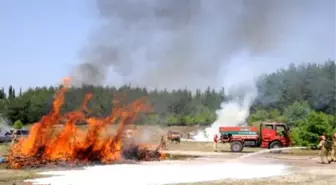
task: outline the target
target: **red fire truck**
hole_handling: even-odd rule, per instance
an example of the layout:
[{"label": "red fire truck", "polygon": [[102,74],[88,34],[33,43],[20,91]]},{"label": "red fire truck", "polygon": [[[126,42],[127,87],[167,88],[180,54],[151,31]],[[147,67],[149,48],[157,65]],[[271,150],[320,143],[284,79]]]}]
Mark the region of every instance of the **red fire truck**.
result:
[{"label": "red fire truck", "polygon": [[270,148],[268,149],[276,148],[287,147],[291,145],[291,141],[289,135],[290,130],[286,123],[267,122],[261,124],[259,131],[257,127],[246,126],[246,127],[219,127],[220,137],[220,141],[223,143],[230,143],[230,148],[232,152],[241,152],[245,146],[248,147],[253,147]]}]

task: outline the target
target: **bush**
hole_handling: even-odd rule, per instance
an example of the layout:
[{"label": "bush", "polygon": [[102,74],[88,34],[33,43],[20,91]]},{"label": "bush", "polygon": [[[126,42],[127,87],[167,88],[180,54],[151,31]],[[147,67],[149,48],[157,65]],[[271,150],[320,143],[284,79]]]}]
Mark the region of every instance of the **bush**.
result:
[{"label": "bush", "polygon": [[269,119],[274,120],[279,119],[277,118],[281,117],[281,112],[279,110],[275,109],[274,109],[272,110],[271,110],[269,115]]},{"label": "bush", "polygon": [[266,110],[260,109],[262,110],[258,110],[254,113],[249,116],[248,121],[250,123],[259,121],[263,121],[268,120],[268,119],[270,116],[270,115]]},{"label": "bush", "polygon": [[312,111],[307,102],[296,102],[284,109],[284,113],[283,116],[289,125],[294,126],[300,126],[296,123],[300,123],[298,121],[306,118]]},{"label": "bush", "polygon": [[313,145],[317,144],[319,136],[323,135],[324,134],[328,136],[332,135],[333,131],[335,131],[335,128],[333,128],[333,119],[328,115],[321,112],[317,112],[313,111],[307,117],[303,119],[297,120],[294,123],[294,125],[298,125],[292,129],[291,134],[291,138],[294,142],[295,140],[296,145],[303,145],[301,146]]},{"label": "bush", "polygon": [[14,122],[13,127],[16,129],[22,129],[24,125],[20,120],[18,120]]},{"label": "bush", "polygon": [[272,120],[276,122],[283,122],[281,123],[287,122],[287,119],[283,116],[279,116],[273,119]]},{"label": "bush", "polygon": [[310,143],[307,142],[304,142],[301,137],[302,133],[301,134],[300,128],[293,128],[290,133],[290,136],[291,140],[295,142],[295,145],[300,146],[306,146]]}]

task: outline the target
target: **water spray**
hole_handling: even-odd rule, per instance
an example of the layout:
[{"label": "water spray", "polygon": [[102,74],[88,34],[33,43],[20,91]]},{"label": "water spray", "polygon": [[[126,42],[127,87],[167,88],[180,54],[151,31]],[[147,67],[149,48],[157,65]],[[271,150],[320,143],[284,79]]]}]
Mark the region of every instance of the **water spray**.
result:
[{"label": "water spray", "polygon": [[238,157],[238,159],[243,159],[253,156],[259,155],[264,153],[275,152],[279,152],[285,150],[303,149],[308,149],[308,147],[303,147],[299,146],[297,147],[292,147],[280,148],[268,149],[256,152],[243,155]]}]

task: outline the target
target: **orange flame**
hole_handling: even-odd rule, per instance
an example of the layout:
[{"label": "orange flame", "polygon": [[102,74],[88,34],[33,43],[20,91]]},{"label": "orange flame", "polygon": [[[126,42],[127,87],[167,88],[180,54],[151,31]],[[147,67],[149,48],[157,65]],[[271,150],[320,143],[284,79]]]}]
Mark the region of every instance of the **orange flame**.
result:
[{"label": "orange flame", "polygon": [[[64,115],[61,114],[61,108],[64,102],[64,96],[68,89],[70,83],[70,79],[66,77],[64,84],[56,94],[54,98],[52,111],[48,114],[42,117],[41,120],[33,125],[27,138],[20,139],[10,150],[8,157],[8,161],[12,168],[19,168],[24,166],[42,163],[42,161],[68,161],[72,162],[79,161],[83,162],[88,161],[100,161],[104,163],[110,163],[122,159],[122,140],[125,126],[133,123],[137,120],[139,113],[149,111],[150,107],[144,103],[144,98],[138,99],[126,106],[120,106],[116,100],[112,101],[114,105],[111,114],[107,118],[86,117],[85,114],[88,110],[86,106],[93,94],[87,94],[83,101],[81,111],[75,111],[67,113]],[[109,124],[118,124],[117,132],[114,136],[110,136],[107,132]],[[87,131],[82,130],[75,125],[79,121],[88,123]],[[63,124],[61,120],[66,120],[63,129],[55,136],[55,125]],[[161,158],[165,158],[162,154]]]}]

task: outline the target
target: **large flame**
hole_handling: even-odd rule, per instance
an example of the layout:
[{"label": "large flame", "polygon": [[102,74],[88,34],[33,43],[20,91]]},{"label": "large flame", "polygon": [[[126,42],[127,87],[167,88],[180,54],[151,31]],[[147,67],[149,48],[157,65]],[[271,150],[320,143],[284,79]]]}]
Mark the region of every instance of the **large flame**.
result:
[{"label": "large flame", "polygon": [[[33,125],[27,138],[20,139],[10,150],[8,157],[8,162],[12,168],[20,168],[24,166],[29,166],[43,164],[48,162],[63,161],[68,163],[75,162],[84,162],[99,161],[103,163],[110,163],[118,161],[122,159],[123,155],[122,145],[123,141],[123,134],[126,126],[133,123],[137,120],[139,113],[149,111],[150,107],[144,103],[145,98],[140,98],[125,106],[121,106],[120,102],[113,100],[113,109],[110,115],[104,118],[87,117],[88,110],[86,105],[93,94],[87,94],[84,99],[81,110],[71,112],[61,115],[61,108],[64,102],[64,96],[69,87],[70,79],[66,78],[64,84],[56,94],[54,98],[52,111],[48,114],[42,117],[41,120]],[[114,135],[109,134],[107,130],[110,124],[118,124],[117,130]],[[86,130],[80,129],[75,124],[79,122],[85,122],[89,125]],[[61,131],[56,132],[55,125],[64,125]],[[144,145],[140,145],[136,148],[148,148]],[[140,157],[147,157],[147,155],[143,156],[143,151]]]}]

